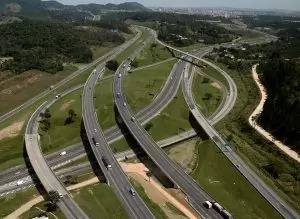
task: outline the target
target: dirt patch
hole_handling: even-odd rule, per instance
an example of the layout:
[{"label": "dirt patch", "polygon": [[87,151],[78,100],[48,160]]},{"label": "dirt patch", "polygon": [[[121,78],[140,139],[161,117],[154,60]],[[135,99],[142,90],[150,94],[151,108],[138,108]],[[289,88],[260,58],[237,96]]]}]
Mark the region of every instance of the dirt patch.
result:
[{"label": "dirt patch", "polygon": [[218,83],[214,82],[210,84],[212,85],[210,86],[212,86],[218,89],[222,89],[222,88]]},{"label": "dirt patch", "polygon": [[15,94],[19,91],[24,89],[38,82],[42,79],[43,75],[42,73],[34,72],[25,72],[23,74],[11,77],[6,80],[1,81],[0,85],[1,84],[3,88],[3,89],[0,90],[0,94],[3,95],[10,95]]},{"label": "dirt patch", "polygon": [[178,145],[172,148],[168,151],[168,153],[172,159],[179,163],[185,170],[186,172],[190,173],[195,164],[196,160],[197,162],[196,145],[196,140],[192,140],[185,142]]},{"label": "dirt patch", "polygon": [[64,111],[69,108],[72,103],[76,101],[73,99],[71,100],[70,100],[62,105],[60,108],[61,111]]},{"label": "dirt patch", "polygon": [[[146,173],[148,171],[149,171],[143,163],[131,164],[124,163],[120,163],[125,172],[133,178],[144,188],[145,192],[149,198],[160,206],[168,218],[176,218],[180,219],[187,218],[196,219],[196,216],[188,209],[179,202],[171,195],[167,191],[162,185],[157,182],[157,179],[152,176],[150,180]],[[167,205],[171,203],[184,214],[176,212]],[[187,217],[183,216],[186,215]]]},{"label": "dirt patch", "polygon": [[11,138],[17,136],[19,134],[23,127],[25,120],[21,121],[15,122],[5,128],[1,129],[0,132],[0,140],[4,139],[5,138]]}]

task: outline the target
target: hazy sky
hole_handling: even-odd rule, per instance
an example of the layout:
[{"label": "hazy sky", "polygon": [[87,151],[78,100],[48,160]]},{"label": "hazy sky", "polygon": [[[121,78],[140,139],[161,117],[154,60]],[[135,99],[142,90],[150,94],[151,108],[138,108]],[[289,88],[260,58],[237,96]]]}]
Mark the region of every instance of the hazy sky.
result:
[{"label": "hazy sky", "polygon": [[[153,6],[157,6],[188,7],[222,7],[220,6],[239,8],[248,8],[271,9],[275,8],[280,9],[285,9],[300,10],[300,0],[136,0],[138,2],[145,5],[150,7]],[[94,3],[104,4],[109,3],[122,3],[127,0],[68,0],[57,0],[60,2],[66,4],[71,4]],[[134,0],[130,0],[131,1],[136,1]]]}]

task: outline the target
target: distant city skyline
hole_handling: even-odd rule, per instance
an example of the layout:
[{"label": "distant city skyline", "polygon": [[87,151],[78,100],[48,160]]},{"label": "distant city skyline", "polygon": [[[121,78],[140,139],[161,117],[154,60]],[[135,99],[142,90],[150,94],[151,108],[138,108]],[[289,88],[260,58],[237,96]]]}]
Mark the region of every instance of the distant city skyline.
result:
[{"label": "distant city skyline", "polygon": [[[296,11],[294,10],[300,11],[300,0],[253,0],[249,1],[233,0],[227,0],[224,3],[224,0],[184,0],[186,1],[178,0],[167,0],[163,1],[159,0],[138,0],[136,1],[148,7],[219,7],[242,8],[265,9],[284,9],[291,10]],[[62,3],[72,5],[81,4],[94,3],[101,4],[114,3],[116,4],[123,3],[126,1],[118,0],[104,1],[100,0],[56,0]],[[130,0],[131,2],[136,0]]]}]

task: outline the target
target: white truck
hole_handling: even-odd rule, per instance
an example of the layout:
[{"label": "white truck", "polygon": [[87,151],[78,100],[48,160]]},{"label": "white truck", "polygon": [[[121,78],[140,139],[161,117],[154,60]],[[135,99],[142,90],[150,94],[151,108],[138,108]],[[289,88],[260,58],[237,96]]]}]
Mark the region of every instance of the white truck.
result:
[{"label": "white truck", "polygon": [[223,208],[219,203],[215,202],[213,203],[212,204],[212,208],[213,208],[218,212],[220,213],[223,209]]}]

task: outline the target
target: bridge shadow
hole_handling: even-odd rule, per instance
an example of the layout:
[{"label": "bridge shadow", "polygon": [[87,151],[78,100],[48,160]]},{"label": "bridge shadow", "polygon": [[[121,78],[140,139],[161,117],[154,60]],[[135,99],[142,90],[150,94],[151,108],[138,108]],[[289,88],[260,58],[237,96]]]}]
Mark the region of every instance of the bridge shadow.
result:
[{"label": "bridge shadow", "polygon": [[23,156],[25,164],[26,169],[27,168],[29,175],[31,178],[35,187],[41,196],[43,196],[44,200],[47,200],[48,198],[48,194],[47,192],[41,183],[32,166],[29,158],[27,153],[25,141],[24,139],[23,146]]},{"label": "bridge shadow", "polygon": [[81,119],[81,123],[80,134],[84,148],[86,153],[92,169],[94,174],[96,175],[100,183],[101,182],[106,182],[106,180],[102,171],[100,167],[94,154],[94,153],[91,152],[92,150],[86,131],[83,121],[83,119]]},{"label": "bridge shadow", "polygon": [[203,128],[199,125],[197,121],[191,112],[189,112],[189,122],[199,138],[201,138],[202,141],[209,140],[209,137]]},{"label": "bridge shadow", "polygon": [[[145,165],[147,169],[151,172],[156,179],[160,181],[160,183],[167,188],[174,188],[174,185],[168,178],[160,169],[148,156],[143,149],[135,139],[130,133],[127,127],[122,120],[119,114],[118,110],[115,105],[114,109],[115,115],[115,116],[117,123],[118,126],[124,136],[124,138],[126,142],[129,146],[131,150],[135,153],[136,157],[136,159]],[[125,158],[125,162],[129,163],[133,161],[129,158]]]}]

